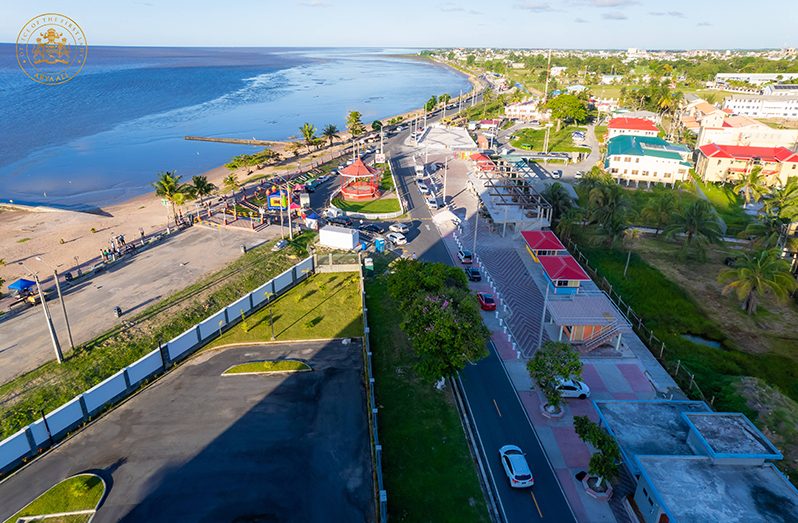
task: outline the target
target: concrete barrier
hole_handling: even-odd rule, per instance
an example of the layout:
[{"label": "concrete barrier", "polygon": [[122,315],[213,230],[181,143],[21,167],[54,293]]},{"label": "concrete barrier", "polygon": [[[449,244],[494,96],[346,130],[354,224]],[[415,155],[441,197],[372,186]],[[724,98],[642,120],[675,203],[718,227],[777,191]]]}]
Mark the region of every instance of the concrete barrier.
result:
[{"label": "concrete barrier", "polygon": [[251,294],[252,298],[253,306],[257,307],[266,301],[267,301],[267,295],[274,294],[273,285],[273,280],[270,281],[254,290]]},{"label": "concrete barrier", "polygon": [[51,434],[53,438],[59,437],[71,429],[82,423],[84,419],[84,415],[83,408],[81,404],[82,395],[73,399],[51,412],[45,416]]},{"label": "concrete barrier", "polygon": [[93,415],[100,410],[107,404],[112,402],[125,393],[128,389],[127,376],[126,378],[124,369],[100,383],[90,389],[83,394],[83,399],[88,415]]},{"label": "concrete barrier", "polygon": [[249,313],[251,309],[250,302],[250,294],[247,294],[238,300],[234,302],[227,307],[228,317],[227,315],[229,321],[234,321],[241,318],[242,311],[245,314]]},{"label": "concrete barrier", "polygon": [[30,442],[27,433],[27,427],[10,436],[0,443],[0,470],[3,470],[17,463],[32,452]]},{"label": "concrete barrier", "polygon": [[155,349],[129,366],[125,370],[127,373],[129,382],[131,386],[136,386],[142,381],[163,370],[164,368],[163,361],[159,350]]},{"label": "concrete barrier", "polygon": [[289,270],[281,274],[274,279],[275,292],[278,293],[288,287],[293,283],[293,270],[289,268]]},{"label": "concrete barrier", "polygon": [[178,359],[188,351],[199,343],[200,339],[195,325],[194,326],[168,342],[168,349],[167,347],[169,358],[174,361]]},{"label": "concrete barrier", "polygon": [[46,426],[43,419],[39,419],[28,426],[29,433],[34,445],[38,448],[46,445],[50,438],[48,434]]},{"label": "concrete barrier", "polygon": [[227,324],[225,310],[223,309],[199,324],[200,337],[203,341],[217,333]]}]

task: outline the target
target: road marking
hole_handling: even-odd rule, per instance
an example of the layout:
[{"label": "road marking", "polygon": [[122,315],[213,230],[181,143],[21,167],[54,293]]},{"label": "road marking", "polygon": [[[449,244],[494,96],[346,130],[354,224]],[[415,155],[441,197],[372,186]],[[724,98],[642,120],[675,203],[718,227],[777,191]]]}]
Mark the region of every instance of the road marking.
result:
[{"label": "road marking", "polygon": [[431,229],[429,225],[430,224],[425,224],[425,227],[427,231],[430,231]]},{"label": "road marking", "polygon": [[530,493],[537,510],[541,519],[543,519],[543,515],[539,506],[535,495],[533,491],[530,490]]},{"label": "road marking", "polygon": [[493,402],[499,416],[500,417],[502,417],[502,414],[497,403],[495,399],[493,399]]}]

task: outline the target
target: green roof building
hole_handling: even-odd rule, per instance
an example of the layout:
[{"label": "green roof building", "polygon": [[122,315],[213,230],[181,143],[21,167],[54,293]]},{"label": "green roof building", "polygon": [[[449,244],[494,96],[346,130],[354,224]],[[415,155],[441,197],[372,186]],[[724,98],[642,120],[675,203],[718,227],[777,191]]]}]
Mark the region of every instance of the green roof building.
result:
[{"label": "green roof building", "polygon": [[686,179],[692,164],[690,151],[686,146],[671,144],[658,137],[622,135],[611,138],[608,142],[604,168],[618,181],[638,185],[642,182],[649,184],[654,183],[672,184]]}]

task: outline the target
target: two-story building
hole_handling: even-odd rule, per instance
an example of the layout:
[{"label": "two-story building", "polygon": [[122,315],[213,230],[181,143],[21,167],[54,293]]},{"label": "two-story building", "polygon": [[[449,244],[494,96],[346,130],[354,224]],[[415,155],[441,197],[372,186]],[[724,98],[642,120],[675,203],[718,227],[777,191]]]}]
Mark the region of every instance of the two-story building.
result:
[{"label": "two-story building", "polygon": [[532,99],[523,102],[515,103],[506,105],[504,110],[506,118],[523,121],[541,120],[542,116],[539,110],[539,99]]},{"label": "two-story building", "polygon": [[645,118],[617,117],[612,119],[608,122],[607,129],[607,138],[610,139],[617,136],[639,136],[656,137],[659,131],[655,123]]},{"label": "two-story building", "polygon": [[690,151],[686,146],[669,143],[659,137],[633,136],[624,135],[611,138],[608,142],[605,163],[605,170],[615,179],[628,185],[632,183],[638,186],[642,182],[647,184],[656,183],[670,184],[687,179],[692,164],[690,160]]},{"label": "two-story building", "polygon": [[756,166],[762,167],[762,173],[768,185],[784,185],[791,176],[798,176],[798,154],[783,147],[756,147],[707,144],[697,148],[698,157],[696,164],[696,172],[705,182],[727,182],[736,180],[748,173]]}]

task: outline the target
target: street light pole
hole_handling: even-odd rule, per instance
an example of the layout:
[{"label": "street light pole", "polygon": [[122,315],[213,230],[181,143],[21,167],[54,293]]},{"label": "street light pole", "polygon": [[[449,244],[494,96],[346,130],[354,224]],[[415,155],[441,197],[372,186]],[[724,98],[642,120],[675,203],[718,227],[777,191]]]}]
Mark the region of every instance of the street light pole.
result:
[{"label": "street light pole", "polygon": [[63,356],[56,332],[48,309],[46,303],[45,297],[41,287],[40,281],[37,274],[33,273],[21,262],[20,263],[34,278],[40,298],[43,312],[44,313],[48,329],[54,349],[58,363],[63,363]]},{"label": "street light pole", "polygon": [[475,220],[473,237],[473,241],[472,252],[476,253],[478,227],[480,208],[479,209],[480,200],[478,200],[477,205],[477,209],[475,215]]},{"label": "street light pole", "polygon": [[[52,269],[58,296],[61,306],[65,321],[68,334],[68,338],[72,351],[75,348],[72,335],[64,300],[62,296],[58,274],[57,269],[53,267],[49,267]],[[37,256],[35,259],[47,265],[41,257]]]},{"label": "street light pole", "polygon": [[443,191],[442,197],[443,201],[443,206],[446,207],[446,191],[447,183],[448,167],[448,163],[449,159],[448,156],[445,160],[444,174]]}]

